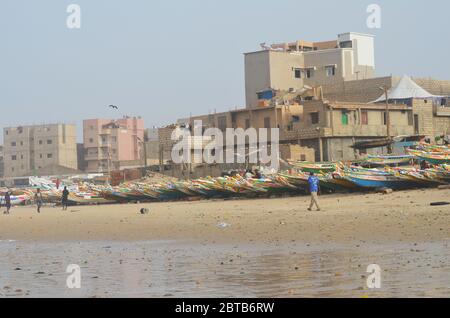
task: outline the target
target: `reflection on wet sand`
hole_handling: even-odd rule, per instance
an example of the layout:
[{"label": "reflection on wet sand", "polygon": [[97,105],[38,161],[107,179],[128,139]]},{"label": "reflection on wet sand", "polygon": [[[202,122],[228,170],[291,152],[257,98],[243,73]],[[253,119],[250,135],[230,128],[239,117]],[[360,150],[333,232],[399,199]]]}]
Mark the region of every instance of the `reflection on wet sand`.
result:
[{"label": "reflection on wet sand", "polygon": [[[13,297],[238,297],[444,297],[450,296],[450,253],[446,242],[415,244],[384,243],[380,245],[365,245],[357,246],[313,244],[288,244],[283,247],[262,245],[218,245],[208,246],[186,242],[85,242],[31,243],[2,241],[0,245],[1,260],[0,267],[0,296]],[[379,264],[382,270],[382,288],[378,290],[369,290],[366,285],[367,274],[366,269],[369,264]],[[66,267],[70,264],[80,264],[82,280],[81,289],[67,289],[66,284]]]}]

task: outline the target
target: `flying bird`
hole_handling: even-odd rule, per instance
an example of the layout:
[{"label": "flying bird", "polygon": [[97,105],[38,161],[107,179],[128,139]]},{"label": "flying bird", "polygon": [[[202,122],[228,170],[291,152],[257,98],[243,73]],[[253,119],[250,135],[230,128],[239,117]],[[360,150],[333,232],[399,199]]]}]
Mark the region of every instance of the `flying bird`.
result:
[{"label": "flying bird", "polygon": [[118,110],[118,106],[113,105],[109,105],[110,108]]}]

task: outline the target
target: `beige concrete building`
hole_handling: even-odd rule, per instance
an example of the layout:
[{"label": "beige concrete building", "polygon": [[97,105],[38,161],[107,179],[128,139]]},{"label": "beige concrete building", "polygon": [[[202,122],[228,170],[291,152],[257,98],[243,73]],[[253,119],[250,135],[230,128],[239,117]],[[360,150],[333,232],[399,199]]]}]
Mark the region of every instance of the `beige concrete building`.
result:
[{"label": "beige concrete building", "polygon": [[3,146],[0,146],[0,178],[3,177],[4,177],[4,155]]},{"label": "beige concrete building", "polygon": [[256,107],[261,97],[260,95],[269,90],[282,90],[293,91],[302,89],[306,86],[318,86],[356,80],[373,78],[375,74],[374,41],[374,36],[356,33],[345,33],[338,35],[338,40],[322,42],[311,42],[299,41],[292,43],[278,44],[266,47],[257,52],[245,53],[245,79],[246,101],[247,107]]},{"label": "beige concrete building", "polygon": [[412,99],[412,109],[414,116],[414,133],[426,136],[432,140],[436,137],[445,136],[450,136],[450,104],[450,99],[447,100],[445,105],[438,103],[432,99]]},{"label": "beige concrete building", "polygon": [[130,117],[127,117],[116,120],[104,119],[92,119],[84,120],[83,125],[84,152],[87,172],[105,172],[134,167],[143,166],[145,162],[143,154],[144,137],[144,121],[142,118]]},{"label": "beige concrete building", "polygon": [[[387,136],[386,106],[382,104],[346,103],[319,101],[305,101],[303,105],[303,115],[300,121],[294,124],[291,130],[282,130],[280,138],[283,142],[295,142],[304,147],[316,149],[316,161],[328,161],[351,160],[356,159],[365,154],[371,154],[386,153],[386,149],[379,148],[362,151],[355,151],[351,147],[355,142],[379,139]],[[403,104],[389,104],[390,136],[410,135],[414,134],[414,119],[411,107]]]},{"label": "beige concrete building", "polygon": [[61,124],[51,124],[47,125],[40,125],[13,127],[4,128],[4,173],[5,177],[16,177],[34,175],[38,175],[46,171],[51,171],[57,174],[77,169],[76,129],[75,125]]},{"label": "beige concrete building", "polygon": [[[366,153],[355,152],[351,146],[356,142],[383,138],[387,136],[386,109],[385,104],[344,103],[313,100],[311,101],[303,101],[299,104],[261,107],[253,109],[243,109],[227,112],[194,117],[178,120],[179,125],[188,123],[192,126],[195,120],[202,120],[204,128],[215,127],[223,130],[227,128],[280,128],[280,144],[298,145],[304,148],[314,149],[315,161],[353,160]],[[414,134],[414,123],[413,108],[403,104],[390,104],[390,136],[409,135]],[[371,149],[366,152],[372,154],[380,153],[384,149]],[[291,152],[283,151],[282,154],[286,154],[283,159],[289,159]],[[305,157],[311,158],[311,152],[304,151]]]}]

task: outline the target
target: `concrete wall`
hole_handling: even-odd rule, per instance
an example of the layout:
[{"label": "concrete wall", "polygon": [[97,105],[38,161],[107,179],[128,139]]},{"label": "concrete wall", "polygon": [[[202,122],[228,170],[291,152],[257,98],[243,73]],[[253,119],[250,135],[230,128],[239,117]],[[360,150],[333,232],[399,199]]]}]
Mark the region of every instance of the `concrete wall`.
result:
[{"label": "concrete wall", "polygon": [[315,160],[315,151],[313,148],[301,147],[300,145],[296,144],[284,144],[279,146],[280,150],[280,157],[285,160],[295,161],[299,161],[314,162]]},{"label": "concrete wall", "polygon": [[271,51],[260,51],[262,52],[257,52],[245,54],[245,85],[246,103],[247,107],[251,106],[253,107],[257,105],[257,98],[256,93],[270,88],[271,83],[270,74],[270,59]]},{"label": "concrete wall", "polygon": [[446,135],[450,134],[450,107],[443,108],[443,109],[447,111],[439,111],[442,107],[434,105],[432,99],[425,100],[421,100],[417,99],[413,101],[413,111],[416,116],[414,117],[419,120],[417,124],[419,129],[418,134],[425,135],[431,137],[432,139],[437,136]]},{"label": "concrete wall", "polygon": [[379,87],[385,86],[392,87],[393,83],[393,77],[378,77],[380,78],[375,78],[363,80],[357,80],[341,82],[335,82],[337,83],[323,85],[323,90],[324,98],[332,102],[338,101],[341,102],[356,102],[367,103],[377,99],[384,93]]},{"label": "concrete wall", "polygon": [[[394,87],[400,81],[401,77],[396,77],[388,76],[386,77],[380,77],[363,80],[357,80],[341,82],[329,83],[323,85],[323,89],[324,97],[330,101],[351,102],[371,102],[379,98],[383,93],[380,87],[385,86],[389,88]],[[450,81],[426,78],[412,78],[417,84],[432,94],[442,96],[450,96]]]}]

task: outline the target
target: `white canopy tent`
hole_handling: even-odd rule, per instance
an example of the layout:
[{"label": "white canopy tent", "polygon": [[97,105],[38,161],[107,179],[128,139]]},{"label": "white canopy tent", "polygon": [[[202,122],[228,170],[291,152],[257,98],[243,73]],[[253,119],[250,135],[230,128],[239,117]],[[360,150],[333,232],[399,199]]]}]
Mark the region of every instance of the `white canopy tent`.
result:
[{"label": "white canopy tent", "polygon": [[[442,96],[437,96],[430,93],[421,87],[416,83],[408,76],[404,75],[401,79],[397,85],[388,90],[388,100],[399,100],[415,98],[415,99],[438,98]],[[371,103],[383,102],[386,101],[385,93],[376,100]]]}]

